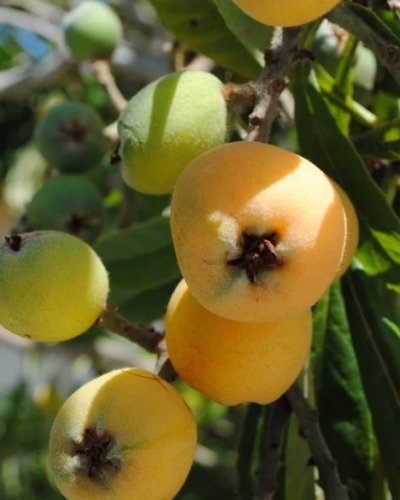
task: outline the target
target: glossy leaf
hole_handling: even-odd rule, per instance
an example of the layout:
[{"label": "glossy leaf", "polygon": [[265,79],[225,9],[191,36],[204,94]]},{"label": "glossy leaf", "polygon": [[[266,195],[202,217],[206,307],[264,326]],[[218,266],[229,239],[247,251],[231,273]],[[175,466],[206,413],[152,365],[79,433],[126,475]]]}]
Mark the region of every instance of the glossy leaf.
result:
[{"label": "glossy leaf", "polygon": [[354,143],[359,152],[364,156],[375,159],[400,160],[400,119],[396,119],[375,127],[367,132],[358,136],[354,139]]},{"label": "glossy leaf", "polygon": [[256,78],[261,70],[261,64],[244,46],[227,27],[224,20],[212,0],[158,0],[150,0],[163,26],[175,35],[177,39],[189,48],[209,57],[222,66],[250,78]]},{"label": "glossy leaf", "polygon": [[328,100],[345,111],[356,121],[362,125],[369,128],[375,125],[378,121],[376,116],[367,109],[354,100],[351,96],[340,91],[338,88],[334,78],[319,64],[315,64],[314,68],[318,81],[319,87]]},{"label": "glossy leaf", "polygon": [[260,64],[264,65],[264,53],[270,44],[274,28],[258,22],[246,14],[235,4],[231,1],[223,0],[213,0],[219,12],[225,21],[228,28],[247,49]]},{"label": "glossy leaf", "polygon": [[166,308],[172,293],[180,279],[155,287],[155,288],[136,293],[129,293],[125,290],[118,289],[117,287],[112,288],[110,293],[109,302],[117,306],[121,315],[127,319],[136,323],[140,323],[147,324],[156,320],[163,318],[165,314]]},{"label": "glossy leaf", "polygon": [[312,357],[314,388],[316,403],[319,412],[321,428],[334,458],[336,460],[342,481],[348,486],[350,497],[355,500],[369,499],[375,459],[374,439],[369,412],[347,321],[345,308],[341,293],[340,283],[336,282],[319,301],[314,311],[314,331]]},{"label": "glossy leaf", "polygon": [[237,471],[238,475],[238,495],[241,500],[245,500],[253,497],[255,487],[255,483],[257,462],[257,447],[260,436],[260,428],[263,417],[263,411],[264,407],[256,403],[252,403],[247,406],[247,409],[243,424],[243,427],[238,447]]},{"label": "glossy leaf", "polygon": [[320,90],[311,61],[300,61],[295,63],[292,75],[292,86],[295,98],[295,111],[299,145],[303,155],[311,160],[342,186],[353,201],[359,217],[368,229],[377,244],[376,249],[387,257],[397,266],[400,262],[400,221],[387,202],[383,193],[372,179],[362,159],[351,141],[342,133],[334,119]]},{"label": "glossy leaf", "polygon": [[[335,82],[335,87],[339,90],[340,94],[344,96],[353,94],[353,73],[352,69],[354,65],[354,58],[358,42],[354,37],[350,36],[349,37],[344,49],[338,62],[338,66],[335,72],[334,78]],[[349,113],[339,107],[331,107],[332,113],[341,131],[346,134],[349,133],[351,117]]]},{"label": "glossy leaf", "polygon": [[292,413],[290,419],[286,437],[285,450],[285,469],[284,484],[285,498],[288,500],[315,500],[315,490],[314,469],[310,464],[311,454],[306,440],[300,434],[297,420]]},{"label": "glossy leaf", "polygon": [[369,278],[361,271],[353,271],[345,276],[343,280],[343,289],[350,328],[364,388],[373,420],[373,424],[378,443],[381,456],[389,482],[391,493],[394,500],[400,500],[400,449],[397,438],[400,434],[400,330],[391,312],[391,302],[395,299],[378,279]]},{"label": "glossy leaf", "polygon": [[367,8],[357,3],[352,2],[347,4],[348,8],[355,13],[365,22],[377,33],[378,33],[383,37],[395,44],[400,46],[400,34],[399,30],[393,30],[391,26],[392,23],[385,23],[385,17],[379,17],[371,8]]},{"label": "glossy leaf", "polygon": [[177,263],[171,237],[169,217],[158,217],[142,223],[135,224],[129,228],[111,234],[97,243],[94,248],[100,256],[105,264],[110,276],[110,293],[108,301],[118,307],[122,315],[128,319],[137,322],[147,323],[160,318],[164,315],[169,298],[181,276]]}]

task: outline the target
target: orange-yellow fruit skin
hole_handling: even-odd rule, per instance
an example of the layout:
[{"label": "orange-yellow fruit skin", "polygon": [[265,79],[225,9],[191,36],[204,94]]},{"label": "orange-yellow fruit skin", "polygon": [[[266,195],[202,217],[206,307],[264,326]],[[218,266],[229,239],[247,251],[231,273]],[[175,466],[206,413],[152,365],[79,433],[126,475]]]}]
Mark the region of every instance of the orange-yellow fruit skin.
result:
[{"label": "orange-yellow fruit skin", "polygon": [[[345,221],[341,199],[329,178],[319,169],[307,160],[293,153],[274,146],[255,142],[235,142],[218,147],[200,156],[188,165],[178,180],[173,194],[171,208],[171,226],[174,245],[181,272],[195,298],[205,307],[216,314],[238,321],[253,322],[275,321],[296,314],[313,305],[323,294],[332,282],[340,263],[345,241]],[[259,236],[275,233],[278,240],[275,247],[279,265],[276,269],[264,270],[256,276],[255,283],[251,283],[243,270],[228,264],[230,260],[238,258],[242,254],[241,241],[245,232]]]},{"label": "orange-yellow fruit skin", "polygon": [[242,0],[233,0],[236,5],[240,8],[248,15],[260,22],[272,26],[295,26],[307,23],[316,19],[322,16],[335,7],[339,2],[339,0]]},{"label": "orange-yellow fruit skin", "polygon": [[346,224],[346,239],[342,257],[339,268],[334,278],[334,281],[341,278],[350,266],[353,257],[358,247],[359,239],[359,224],[356,212],[352,202],[345,191],[336,183],[334,183],[335,187],[338,192],[343,204]]},{"label": "orange-yellow fruit skin", "polygon": [[[62,406],[54,422],[50,435],[49,460],[52,474],[57,487],[67,500],[172,500],[183,484],[192,465],[196,444],[196,426],[192,412],[176,390],[167,382],[148,371],[136,368],[126,368],[109,372],[87,383],[70,396]],[[77,444],[82,438],[83,430],[91,428],[110,433],[116,440],[115,450],[110,458],[117,457],[121,460],[121,468],[99,482],[82,473],[79,457],[74,452]]]},{"label": "orange-yellow fruit skin", "polygon": [[279,398],[293,383],[299,374],[309,353],[312,333],[312,315],[309,309],[285,321],[262,323],[245,323],[232,321],[216,315],[201,306],[193,297],[183,279],[172,295],[167,309],[166,320],[166,340],[171,361],[176,371],[185,382],[211,399],[221,404],[232,405],[248,402],[267,404]]}]

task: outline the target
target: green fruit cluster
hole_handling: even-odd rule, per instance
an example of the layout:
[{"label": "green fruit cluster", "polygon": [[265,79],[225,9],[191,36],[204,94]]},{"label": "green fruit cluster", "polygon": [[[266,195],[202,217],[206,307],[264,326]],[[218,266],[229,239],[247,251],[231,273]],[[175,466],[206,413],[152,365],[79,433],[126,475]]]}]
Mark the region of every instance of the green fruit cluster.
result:
[{"label": "green fruit cluster", "polygon": [[[310,161],[282,148],[258,142],[229,142],[229,111],[225,86],[216,76],[204,71],[178,71],[157,79],[133,96],[118,118],[119,154],[123,182],[140,193],[154,195],[171,194],[170,216],[173,245],[183,278],[170,298],[165,317],[165,339],[173,368],[185,382],[212,400],[229,406],[249,402],[268,404],[282,396],[298,377],[309,354],[312,338],[312,307],[348,267],[358,245],[358,222],[354,207],[344,191]],[[56,174],[45,181],[26,207],[25,219],[29,231],[8,236],[0,247],[0,324],[15,334],[35,341],[52,342],[73,339],[103,318],[109,291],[109,278],[104,264],[89,244],[96,240],[105,224],[106,214],[101,194],[91,182],[79,175],[99,165],[107,151],[101,119],[93,109],[80,103],[62,101],[45,112],[34,131],[37,147]],[[192,412],[174,388],[159,376],[142,369],[128,367],[106,373],[84,384],[68,398],[57,413],[50,435],[49,462],[54,482],[66,499],[170,500],[175,497],[190,471],[196,447],[196,426]],[[85,1],[63,19],[64,37],[73,56],[80,61],[111,57],[123,34],[119,19],[109,7],[101,2]],[[253,13],[251,1],[237,0],[233,11],[217,1],[232,23],[243,18],[240,8],[263,23],[275,12],[261,3]],[[303,20],[301,8],[287,21],[294,26]],[[311,3],[307,5],[306,20],[321,12]],[[335,5],[337,0],[324,0],[321,13]],[[253,40],[243,31],[244,40],[253,48]],[[245,26],[262,27],[249,18]]]}]

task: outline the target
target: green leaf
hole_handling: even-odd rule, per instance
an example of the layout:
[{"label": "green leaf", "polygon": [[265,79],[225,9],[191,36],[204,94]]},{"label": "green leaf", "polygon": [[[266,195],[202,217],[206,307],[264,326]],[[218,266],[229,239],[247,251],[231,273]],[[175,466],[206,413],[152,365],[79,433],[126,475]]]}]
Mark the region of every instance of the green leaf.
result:
[{"label": "green leaf", "polygon": [[395,44],[399,46],[400,44],[400,34],[398,30],[394,31],[391,27],[391,23],[386,23],[384,19],[379,17],[371,8],[367,8],[359,4],[353,2],[347,4],[348,8],[355,13],[365,22],[372,28],[375,33],[379,33],[383,37]]},{"label": "green leaf", "polygon": [[363,500],[369,498],[374,465],[374,441],[369,412],[353,347],[340,286],[340,282],[335,282],[317,304],[314,311],[314,330],[312,354],[312,361],[315,397],[320,419],[321,428],[334,458],[337,462],[340,475],[343,481],[349,487],[350,497],[354,500]]},{"label": "green leaf", "polygon": [[302,60],[294,64],[291,81],[295,100],[295,110],[298,139],[302,154],[317,165],[342,186],[350,197],[355,206],[358,216],[365,224],[378,244],[376,248],[392,261],[397,266],[400,262],[400,221],[388,203],[383,193],[372,179],[363,161],[351,141],[342,133],[329,110],[318,84],[311,61]]},{"label": "green leaf", "polygon": [[230,0],[213,0],[219,12],[225,21],[228,28],[247,49],[259,63],[262,67],[264,63],[264,54],[266,49],[269,48],[274,28],[258,22],[246,14]]},{"label": "green leaf", "polygon": [[[335,86],[342,96],[351,95],[353,94],[353,85],[354,73],[353,69],[356,49],[359,42],[353,36],[349,36],[344,49],[339,60],[337,69],[334,76],[335,78]],[[351,117],[350,114],[339,107],[331,107],[332,113],[341,131],[345,134],[349,133]]]},{"label": "green leaf", "polygon": [[360,154],[366,157],[375,159],[400,160],[400,119],[397,118],[386,123],[376,126],[372,129],[354,138],[354,143]]},{"label": "green leaf", "polygon": [[373,237],[367,225],[361,219],[360,224],[360,239],[362,243],[356,253],[356,259],[362,264],[362,268],[370,275],[377,275],[391,270],[392,264],[386,253],[384,253],[381,247]]},{"label": "green leaf", "polygon": [[147,324],[164,317],[169,300],[179,280],[175,280],[158,287],[138,293],[127,294],[125,289],[121,294],[121,290],[116,288],[111,289],[110,299],[110,303],[116,305],[121,315],[127,319],[136,323],[140,323]]},{"label": "green leaf", "polygon": [[255,483],[257,462],[257,446],[260,436],[260,428],[264,407],[255,403],[248,404],[238,448],[237,468],[238,480],[238,495],[240,499],[245,500],[253,497],[255,487]]},{"label": "green leaf", "polygon": [[382,21],[385,25],[386,28],[389,28],[398,41],[400,38],[400,30],[399,15],[395,10],[391,10],[387,9],[388,10],[379,10],[376,14]]},{"label": "green leaf", "polygon": [[[181,276],[177,263],[171,237],[169,219],[165,217],[158,217],[142,223],[135,224],[129,228],[109,235],[97,243],[94,248],[103,261],[110,275],[111,291],[111,300],[114,293],[112,289],[118,288],[127,290],[130,297],[144,291],[153,290],[168,283],[174,282]],[[118,302],[122,299],[118,295]]]},{"label": "green leaf", "polygon": [[400,434],[400,331],[397,325],[398,319],[394,317],[391,305],[395,299],[379,279],[369,278],[361,271],[352,271],[343,277],[343,290],[350,329],[363,383],[364,388],[373,420],[373,424],[379,447],[380,453],[388,479],[393,500],[400,500],[400,449],[397,438]]},{"label": "green leaf", "polygon": [[314,472],[313,467],[309,465],[311,454],[306,440],[301,435],[296,417],[292,414],[290,418],[286,439],[284,454],[285,456],[285,475],[284,479],[285,487],[285,498],[289,500],[315,500],[315,489]]},{"label": "green leaf", "polygon": [[130,227],[108,235],[97,242],[94,247],[104,261],[109,263],[114,262],[118,262],[142,256],[154,251],[161,250],[172,245],[172,239],[170,229],[169,217],[157,217],[144,222],[135,224]]},{"label": "green leaf", "polygon": [[359,123],[369,128],[375,125],[378,121],[376,116],[348,95],[341,92],[337,85],[334,78],[319,64],[315,64],[314,68],[318,81],[319,86],[322,92],[327,98],[328,100],[348,113],[351,117]]},{"label": "green leaf", "polygon": [[231,32],[226,25],[224,20],[212,0],[150,0],[161,22],[167,30],[171,31],[183,44],[195,51],[211,58],[220,65],[250,79],[258,77],[262,67],[260,63]]}]

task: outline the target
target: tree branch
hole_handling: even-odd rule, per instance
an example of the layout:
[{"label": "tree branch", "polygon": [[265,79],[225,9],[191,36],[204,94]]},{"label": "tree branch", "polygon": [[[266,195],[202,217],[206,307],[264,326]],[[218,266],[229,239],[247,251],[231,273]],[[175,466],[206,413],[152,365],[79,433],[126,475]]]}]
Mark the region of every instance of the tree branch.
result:
[{"label": "tree branch", "polygon": [[265,52],[265,67],[260,77],[256,83],[259,88],[259,99],[252,112],[249,118],[250,129],[246,141],[252,141],[267,142],[270,134],[272,125],[277,115],[279,98],[282,92],[286,87],[286,78],[287,72],[295,57],[297,52],[297,45],[304,27],[284,28],[278,27],[275,30],[270,49]]},{"label": "tree branch", "polygon": [[11,8],[4,7],[0,7],[0,18],[2,23],[25,29],[31,31],[53,43],[62,51],[66,51],[63,34],[61,27],[41,17],[25,12]]},{"label": "tree branch", "polygon": [[0,98],[17,99],[25,97],[38,89],[43,89],[51,86],[64,85],[69,78],[77,77],[78,66],[75,62],[62,56],[59,52],[56,52],[37,63],[2,71],[0,73]]},{"label": "tree branch", "polygon": [[392,74],[396,81],[400,84],[400,48],[387,40],[370,26],[360,17],[354,12],[343,4],[341,4],[328,13],[327,17],[331,22],[340,26],[353,35],[365,45],[365,47],[369,48],[382,63]]},{"label": "tree branch", "polygon": [[331,454],[320,428],[318,420],[318,412],[310,406],[303,394],[299,385],[296,382],[286,393],[285,395],[296,416],[301,430],[308,442],[314,461],[319,473],[319,483],[325,494],[325,500],[349,500],[347,489],[342,484],[337,470],[337,466]]},{"label": "tree branch", "polygon": [[269,418],[268,425],[264,447],[263,454],[258,473],[258,482],[254,500],[273,500],[277,485],[276,479],[281,463],[281,456],[285,430],[286,430],[291,412],[291,408],[288,404],[287,399],[283,396],[272,404],[270,413],[268,417]]},{"label": "tree branch", "polygon": [[131,323],[121,316],[118,312],[116,307],[112,305],[107,305],[103,311],[99,321],[102,325],[111,331],[137,344],[149,352],[159,354],[160,346],[163,339],[163,335],[151,328],[141,325],[135,323]]},{"label": "tree branch", "polygon": [[158,357],[155,372],[167,381],[172,382],[178,377],[170,361],[164,334],[158,332],[151,328],[128,321],[119,314],[116,307],[111,305],[107,305],[102,314],[99,320],[101,324],[111,331],[137,344],[146,350],[151,353],[157,354]]},{"label": "tree branch", "polygon": [[13,8],[23,9],[23,10],[41,18],[44,18],[57,24],[60,23],[64,14],[64,11],[58,7],[45,1],[39,0],[2,0],[2,3],[6,6],[15,7]]}]

